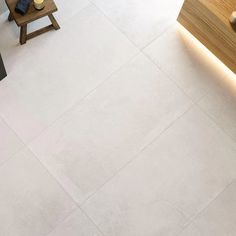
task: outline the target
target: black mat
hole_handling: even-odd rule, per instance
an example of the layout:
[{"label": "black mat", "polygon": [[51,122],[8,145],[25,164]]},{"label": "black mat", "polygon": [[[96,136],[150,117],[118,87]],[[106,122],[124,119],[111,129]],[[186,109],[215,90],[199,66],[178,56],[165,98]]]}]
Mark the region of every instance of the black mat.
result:
[{"label": "black mat", "polygon": [[0,53],[0,80],[1,80],[7,76],[5,68],[3,62],[1,55]]}]

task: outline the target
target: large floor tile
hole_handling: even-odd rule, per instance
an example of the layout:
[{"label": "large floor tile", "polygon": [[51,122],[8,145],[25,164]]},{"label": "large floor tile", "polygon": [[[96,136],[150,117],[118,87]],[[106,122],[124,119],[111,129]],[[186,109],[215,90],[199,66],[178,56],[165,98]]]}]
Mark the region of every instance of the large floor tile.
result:
[{"label": "large floor tile", "polygon": [[39,134],[39,133],[76,102],[82,98],[137,53],[137,49],[118,31],[109,22],[95,7],[90,6],[76,14],[61,30],[45,34],[45,37],[40,37],[28,42],[22,48],[19,53],[26,56],[20,58],[20,63],[8,55],[7,59],[15,62],[14,66],[9,70],[9,74],[7,78],[8,86],[3,92],[5,96],[1,96],[0,105],[0,113],[10,125],[25,142],[27,142]]},{"label": "large floor tile", "polygon": [[182,5],[183,0],[164,0],[151,0],[147,1],[143,0],[92,0],[109,18],[122,32],[140,48],[142,48],[145,46],[162,33],[163,33],[168,26],[175,21]]},{"label": "large floor tile", "polygon": [[140,150],[155,137],[159,134],[169,125],[189,108],[192,104],[167,77],[163,74],[147,59],[140,55],[123,68],[72,111],[67,114],[57,122],[32,143],[29,146],[38,157],[79,203],[85,199],[104,183],[136,154]]},{"label": "large floor tile", "polygon": [[185,229],[179,236],[190,236],[188,235],[195,236],[234,236],[236,231],[236,182],[232,183],[224,192],[220,194],[214,202],[208,207],[194,220],[192,224]]},{"label": "large floor tile", "polygon": [[225,75],[225,71],[223,67],[219,66],[219,62],[192,36],[177,23],[145,49],[144,52],[166,73],[167,73],[176,84],[185,91],[185,93],[195,101],[197,101],[210,92],[214,91],[220,81]]},{"label": "large floor tile", "polygon": [[64,192],[55,180],[50,176],[46,170],[32,154],[31,152],[24,150],[0,167],[0,236],[44,236],[48,233],[73,210],[75,209],[75,205],[71,199]]},{"label": "large floor tile", "polygon": [[11,157],[15,154],[23,147],[23,143],[21,141],[11,129],[7,126],[5,122],[3,122],[0,118],[0,165],[5,161]]},{"label": "large floor tile", "polygon": [[184,220],[196,215],[209,204],[236,176],[236,145],[199,110],[194,108],[183,116],[144,151],[131,163],[109,182],[84,203],[82,207],[98,226],[109,236],[113,235],[122,236],[143,235],[147,236],[158,235],[175,235],[182,226],[188,222]]},{"label": "large floor tile", "polygon": [[93,223],[89,220],[87,216],[85,216],[81,210],[78,210],[70,216],[63,222],[58,225],[48,236],[102,236],[102,235]]},{"label": "large floor tile", "polygon": [[206,94],[198,103],[203,110],[230,136],[236,143],[236,75],[234,75],[230,74],[222,79],[219,84],[218,89],[211,93]]}]

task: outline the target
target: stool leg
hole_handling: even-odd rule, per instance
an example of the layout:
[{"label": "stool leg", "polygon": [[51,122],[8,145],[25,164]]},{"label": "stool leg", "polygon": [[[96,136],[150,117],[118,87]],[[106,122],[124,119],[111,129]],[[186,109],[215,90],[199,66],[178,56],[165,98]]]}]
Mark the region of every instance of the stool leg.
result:
[{"label": "stool leg", "polygon": [[61,29],[60,28],[60,27],[54,16],[51,14],[48,15],[48,16],[55,30]]},{"label": "stool leg", "polygon": [[27,37],[27,24],[22,26],[21,25],[20,34],[20,43],[21,45],[26,43]]},{"label": "stool leg", "polygon": [[10,22],[13,21],[13,18],[11,13],[9,13],[8,18],[9,23]]}]

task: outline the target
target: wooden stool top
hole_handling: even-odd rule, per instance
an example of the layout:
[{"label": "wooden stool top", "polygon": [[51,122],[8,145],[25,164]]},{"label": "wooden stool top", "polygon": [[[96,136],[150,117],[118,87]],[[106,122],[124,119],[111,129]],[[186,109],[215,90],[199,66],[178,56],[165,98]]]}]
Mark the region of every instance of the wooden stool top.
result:
[{"label": "wooden stool top", "polygon": [[22,26],[34,21],[38,19],[53,13],[57,11],[57,7],[54,1],[55,0],[45,0],[45,5],[44,9],[40,10],[40,11],[35,9],[33,4],[33,0],[32,3],[30,5],[28,12],[23,16],[15,11],[15,7],[18,0],[5,0],[8,7],[10,11],[12,17],[15,21],[18,26]]}]

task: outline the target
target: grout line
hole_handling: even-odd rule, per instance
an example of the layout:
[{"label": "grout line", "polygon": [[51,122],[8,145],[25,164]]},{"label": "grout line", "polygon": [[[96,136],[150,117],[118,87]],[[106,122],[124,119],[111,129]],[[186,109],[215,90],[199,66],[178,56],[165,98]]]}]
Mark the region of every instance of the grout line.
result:
[{"label": "grout line", "polygon": [[101,233],[101,235],[105,236],[105,234],[100,228],[94,221],[87,213],[87,212],[82,209],[83,208],[79,207],[82,213],[91,221],[94,226],[95,224],[96,229]]},{"label": "grout line", "polygon": [[[169,80],[180,90],[181,90],[181,91],[185,96],[191,100],[193,104],[197,105],[197,101],[196,101],[189,96],[184,90],[183,88],[179,86],[169,73],[162,69],[162,67],[158,64],[147,54],[142,51],[142,53],[151,63],[155,65],[158,69],[159,70],[168,77]],[[199,100],[203,98],[202,96],[200,99],[197,100]]]},{"label": "grout line", "polygon": [[159,38],[166,33],[168,33],[166,32],[172,28],[174,28],[177,23],[177,19],[175,20],[172,21],[174,22],[169,23],[167,27],[156,37],[154,38],[156,39],[151,40],[148,44],[143,47],[142,48],[141,50],[142,52],[146,49]]},{"label": "grout line", "polygon": [[218,128],[219,129],[223,132],[221,133],[224,133],[232,142],[236,144],[236,142],[231,135],[228,134],[222,126],[217,123],[217,121],[215,121],[215,119],[208,114],[199,104],[201,101],[201,100],[205,98],[206,97],[202,97],[197,103],[196,101],[196,106],[212,121]]},{"label": "grout line", "polygon": [[93,5],[109,22],[110,22],[121,34],[127,38],[130,43],[134,45],[140,52],[151,44],[160,37],[167,31],[171,28],[176,21],[177,19],[172,22],[171,22],[167,25],[165,29],[164,29],[159,33],[144,46],[140,47],[136,44],[123,32],[121,28],[114,23],[110,17],[108,17],[102,9],[95,3],[91,0],[88,0],[92,6]]},{"label": "grout line", "polygon": [[78,106],[92,94],[98,89],[103,86],[106,82],[110,80],[112,76],[118,72],[124,67],[129,64],[132,60],[136,58],[140,53],[138,52],[130,58],[123,64],[109,75],[101,82],[92,89],[81,98],[79,99],[61,114],[52,122],[31,139],[27,142],[27,146],[31,146],[29,145],[36,140],[40,136],[44,133],[57,122],[63,117],[66,115]]},{"label": "grout line", "polygon": [[137,46],[139,45],[137,45],[127,37],[125,33],[123,33],[123,32],[119,27],[115,25],[111,19],[105,14],[101,8],[100,8],[94,3],[90,0],[88,0],[92,6],[94,6],[105,19],[118,31],[137,49],[138,49],[139,52],[141,52],[141,49]]},{"label": "grout line", "polygon": [[155,142],[170,128],[180,119],[187,113],[196,105],[192,104],[186,111],[174,120],[162,131],[148,143],[135,154],[128,162],[121,167],[105,182],[99,187],[89,196],[84,200],[81,202],[81,206],[85,205],[88,200],[90,199],[100,190],[107,184],[112,181],[113,178],[115,177],[124,169],[134,161],[137,159],[138,159],[139,155],[142,153]]},{"label": "grout line", "polygon": [[166,33],[167,33],[167,31],[171,29],[176,23],[177,19],[176,19],[174,20],[172,21],[174,22],[170,22],[162,32],[159,33],[161,34],[159,34],[144,46],[140,49],[142,52],[147,48],[159,38]]},{"label": "grout line", "polygon": [[224,192],[236,181],[236,179],[233,179],[230,183],[225,186],[222,191],[219,192],[210,202],[197,213],[191,217],[190,218],[181,231],[181,232],[178,233],[178,236],[181,235],[181,234],[186,228],[192,224],[194,224],[195,219],[207,210]]},{"label": "grout line", "polygon": [[19,141],[21,146],[19,149],[8,158],[4,161],[0,163],[0,167],[6,163],[10,160],[21,151],[25,149],[28,146],[25,143],[15,131],[5,120],[1,114],[0,115],[0,120],[8,127],[6,128],[10,128],[8,129],[13,132],[13,133]]},{"label": "grout line", "polygon": [[[64,22],[65,26],[67,24],[70,22],[71,22],[72,18],[76,16],[82,12],[83,11],[87,9],[85,8],[89,8],[91,4],[90,1],[89,2],[84,4],[85,5],[81,7],[78,11],[74,13],[70,16],[65,19],[62,18],[62,20],[60,20],[59,25],[61,21],[62,24],[62,26]],[[61,14],[59,13],[63,11],[59,10],[62,8],[60,8],[59,7],[57,12],[55,12],[55,16],[56,14],[59,15]],[[55,1],[57,5],[57,3],[56,1],[58,0]]]},{"label": "grout line", "polygon": [[[28,148],[27,149],[33,156],[36,159],[43,169],[45,169],[48,174],[58,185],[65,194],[65,195],[69,197],[74,204],[75,205],[75,209],[74,209],[66,216],[64,220],[60,221],[53,229],[53,230],[48,233],[45,236],[49,235],[52,231],[55,230],[58,225],[63,222],[69,217],[77,210],[79,209],[84,213],[81,208],[79,203],[76,202],[70,194],[71,193],[67,192],[63,185],[57,179],[49,170],[38,157],[33,151]],[[101,231],[96,224],[92,221],[96,228],[98,228],[99,232]],[[103,232],[102,235],[104,235]],[[87,214],[86,215],[88,218]]]},{"label": "grout line", "polygon": [[[82,214],[83,214],[85,218],[87,218],[90,222],[95,228],[96,230],[97,228],[98,232],[100,232],[102,236],[106,236],[104,234],[93,220],[88,216],[86,212],[83,211],[83,209],[81,209],[79,205],[74,201],[75,205],[76,203],[76,208],[73,210],[66,216],[61,220],[57,222],[57,223],[53,228],[53,229],[48,232],[45,236],[48,236],[62,224],[74,214],[79,210],[80,210]],[[68,196],[68,193],[67,194]]]}]

